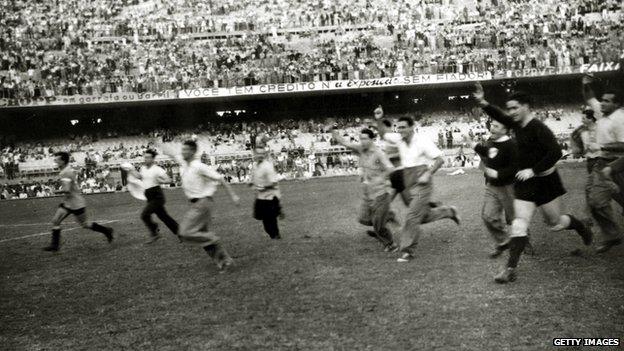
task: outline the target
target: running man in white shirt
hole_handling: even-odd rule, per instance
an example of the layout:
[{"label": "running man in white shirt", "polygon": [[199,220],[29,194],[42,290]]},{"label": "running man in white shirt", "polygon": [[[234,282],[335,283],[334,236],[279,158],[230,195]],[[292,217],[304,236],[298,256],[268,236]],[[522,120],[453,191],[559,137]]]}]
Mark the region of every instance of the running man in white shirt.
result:
[{"label": "running man in white shirt", "polygon": [[222,271],[233,263],[232,259],[224,248],[219,237],[210,230],[212,210],[214,203],[213,196],[219,184],[223,185],[234,203],[238,206],[239,198],[233,191],[222,175],[218,173],[207,165],[202,163],[196,156],[197,152],[197,145],[195,141],[189,140],[183,143],[181,156],[176,155],[169,145],[160,144],[161,150],[179,164],[183,191],[191,203],[191,207],[186,213],[179,229],[179,236],[185,242],[201,246],[216,263],[218,268]]},{"label": "running man in white shirt", "polygon": [[433,190],[432,175],[444,164],[443,154],[432,141],[424,137],[416,135],[414,131],[414,120],[409,117],[401,117],[397,123],[398,133],[389,133],[387,126],[378,118],[378,126],[380,134],[387,143],[394,144],[398,149],[403,169],[403,174],[405,190],[409,195],[409,203],[408,210],[401,234],[399,249],[402,255],[397,262],[410,262],[414,257],[414,252],[422,230],[420,226],[425,223],[432,222],[446,218],[453,220],[459,225],[460,221],[457,210],[454,206],[438,206],[433,208],[429,205]]},{"label": "running man in white shirt", "polygon": [[249,185],[254,187],[256,191],[256,199],[254,203],[254,218],[263,222],[264,229],[271,239],[281,239],[278,223],[278,217],[282,216],[280,201],[281,194],[278,185],[278,177],[272,162],[268,158],[266,154],[267,150],[263,147],[256,147],[254,158],[255,163],[252,172],[252,181]]},{"label": "running man in white shirt", "polygon": [[591,85],[594,79],[590,76],[584,76],[582,80],[583,84],[583,92],[587,103],[592,109],[596,118],[594,138],[585,145],[588,153],[587,161],[590,172],[586,187],[586,201],[593,217],[602,231],[603,240],[595,250],[599,253],[603,253],[622,243],[622,229],[617,219],[617,215],[611,206],[611,200],[614,199],[624,206],[619,188],[624,184],[617,184],[622,182],[622,174],[612,178],[606,177],[602,171],[608,164],[624,154],[624,112],[621,94],[615,91],[607,91],[603,94],[600,103],[596,98]]},{"label": "running man in white shirt", "polygon": [[165,208],[165,197],[160,185],[168,183],[171,181],[164,169],[154,163],[158,152],[150,149],[145,151],[144,156],[144,163],[139,172],[132,170],[129,171],[138,179],[142,180],[145,190],[145,196],[147,200],[147,204],[144,209],[141,215],[142,220],[150,231],[151,237],[150,244],[161,238],[157,224],[152,219],[152,214],[155,214],[177,237],[179,228],[178,224],[167,212]]}]

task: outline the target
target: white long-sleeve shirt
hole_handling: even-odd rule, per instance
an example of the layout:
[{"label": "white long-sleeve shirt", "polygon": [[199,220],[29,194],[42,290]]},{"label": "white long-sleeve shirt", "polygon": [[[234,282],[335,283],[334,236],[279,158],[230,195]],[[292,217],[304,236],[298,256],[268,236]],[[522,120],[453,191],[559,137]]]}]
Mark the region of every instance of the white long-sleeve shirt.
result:
[{"label": "white long-sleeve shirt", "polygon": [[392,145],[395,145],[398,149],[401,161],[401,167],[406,168],[424,165],[430,165],[434,159],[443,155],[443,153],[430,139],[425,136],[419,135],[415,133],[409,143],[409,144],[404,141],[399,133],[386,133],[384,136],[384,140]]},{"label": "white long-sleeve shirt", "polygon": [[216,192],[219,181],[223,178],[223,176],[204,163],[197,159],[187,162],[180,158],[178,162],[180,166],[180,174],[182,182],[182,187],[185,194],[189,199],[198,198],[210,197]]},{"label": "white long-sleeve shirt", "polygon": [[161,167],[157,165],[152,165],[150,168],[144,165],[140,169],[140,173],[144,187],[147,189],[158,186],[164,182],[167,181],[168,177],[166,171]]}]

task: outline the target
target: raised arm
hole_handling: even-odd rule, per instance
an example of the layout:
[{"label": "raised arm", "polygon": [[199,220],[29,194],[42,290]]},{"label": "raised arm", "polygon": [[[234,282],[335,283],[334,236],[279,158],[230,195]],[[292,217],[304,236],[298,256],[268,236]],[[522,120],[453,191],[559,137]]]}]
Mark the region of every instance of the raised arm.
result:
[{"label": "raised arm", "polygon": [[484,90],[481,84],[478,81],[475,85],[475,91],[473,92],[473,96],[476,101],[483,110],[493,119],[503,124],[509,128],[513,127],[516,125],[513,119],[498,107],[489,103],[485,98]]},{"label": "raised arm", "polygon": [[384,118],[380,118],[376,120],[377,122],[377,127],[380,139],[382,139],[383,140],[385,135],[392,132],[392,124],[389,119]]},{"label": "raised arm", "polygon": [[384,117],[384,113],[383,109],[381,105],[379,105],[374,111],[374,119],[376,120],[377,128],[380,139],[384,140],[383,139],[385,134],[391,132],[392,124],[389,120]]},{"label": "raised arm", "polygon": [[153,143],[162,153],[170,158],[175,162],[179,162],[178,160],[179,154],[175,147],[169,143],[164,143],[159,140],[154,140]]},{"label": "raised arm", "polygon": [[594,113],[594,118],[598,119],[603,117],[602,112],[600,107],[600,103],[596,97],[591,85],[593,82],[593,77],[588,75],[584,75],[582,79],[582,89],[583,97],[587,105],[590,106]]},{"label": "raised arm", "polygon": [[361,149],[359,145],[355,143],[348,142],[345,138],[340,135],[338,130],[333,128],[332,132],[332,136],[336,141],[339,144],[347,148],[356,152],[360,153]]}]

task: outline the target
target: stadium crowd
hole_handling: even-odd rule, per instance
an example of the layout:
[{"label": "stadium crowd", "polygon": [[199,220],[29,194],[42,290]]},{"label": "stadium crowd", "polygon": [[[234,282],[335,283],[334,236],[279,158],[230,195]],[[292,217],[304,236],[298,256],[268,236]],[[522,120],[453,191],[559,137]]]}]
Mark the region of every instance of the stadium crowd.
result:
[{"label": "stadium crowd", "polygon": [[[93,134],[74,136],[70,139],[39,141],[34,143],[22,142],[6,137],[0,138],[0,179],[5,179],[1,192],[3,198],[16,198],[48,196],[58,185],[40,173],[52,173],[54,167],[51,155],[58,151],[72,152],[71,162],[80,169],[79,176],[82,191],[86,193],[116,191],[122,190],[125,184],[124,176],[120,175],[119,166],[122,162],[141,163],[144,151],[151,147],[155,137],[164,141],[179,142],[192,138],[198,141],[202,162],[212,165],[232,183],[246,183],[250,181],[251,153],[260,134],[268,140],[267,146],[273,156],[277,172],[282,179],[290,179],[357,174],[358,158],[337,145],[331,136],[331,128],[338,128],[344,131],[344,136],[353,141],[358,140],[360,126],[370,124],[366,118],[353,117],[304,120],[289,119],[270,122],[238,123],[213,123],[198,126],[194,130],[176,131],[159,129],[147,132],[136,131],[134,136],[116,131],[100,131],[95,129]],[[459,112],[447,112],[416,117],[419,121],[417,131],[435,141],[441,148],[446,150],[446,168],[476,167],[480,161],[468,147],[470,140],[481,140],[488,135],[488,124],[478,110]],[[563,148],[567,149],[567,140],[572,128],[580,123],[580,113],[570,106],[554,105],[536,110],[537,117],[545,121],[559,136]],[[174,186],[180,182],[178,167],[167,158],[160,155],[158,161],[168,172]],[[29,173],[28,168],[38,172]]]},{"label": "stadium crowd", "polygon": [[562,69],[587,63],[617,61],[624,53],[622,1],[575,0],[564,2],[549,0],[508,1],[504,0],[479,1],[475,7],[459,0],[396,1],[366,0],[343,2],[332,0],[316,1],[254,0],[215,2],[192,0],[101,0],[93,1],[61,0],[54,2],[0,0],[0,98],[21,99],[82,94],[162,92],[166,90],[344,79],[364,79],[422,74],[479,72],[529,68],[549,68]]}]

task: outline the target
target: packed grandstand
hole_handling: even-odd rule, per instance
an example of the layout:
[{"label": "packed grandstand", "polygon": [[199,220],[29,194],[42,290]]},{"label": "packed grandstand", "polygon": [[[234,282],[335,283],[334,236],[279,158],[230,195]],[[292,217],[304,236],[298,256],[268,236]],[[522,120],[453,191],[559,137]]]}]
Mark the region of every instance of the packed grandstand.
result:
[{"label": "packed grandstand", "polygon": [[[289,1],[281,0],[208,1],[192,0],[60,0],[53,2],[0,0],[0,106],[28,106],[28,101],[64,96],[96,97],[104,94],[178,91],[190,89],[239,87],[283,83],[349,81],[446,73],[464,74],[489,72],[489,78],[509,78],[509,72],[517,70],[530,76],[541,75],[527,70],[546,70],[549,74],[582,72],[584,67],[617,71],[624,52],[622,1],[575,0],[563,2],[551,0],[424,0]],[[49,196],[57,185],[51,179],[55,171],[51,154],[57,151],[71,151],[74,165],[81,169],[81,186],[84,192],[121,191],[125,184],[119,165],[125,162],[140,163],[142,155],[156,137],[170,142],[196,137],[204,162],[215,166],[230,182],[248,182],[252,147],[259,134],[267,135],[279,174],[284,179],[357,174],[357,160],[331,138],[330,128],[338,124],[349,138],[357,138],[357,131],[371,115],[356,113],[338,117],[320,113],[315,118],[299,117],[269,121],[210,120],[189,128],[101,128],[97,116],[91,129],[29,140],[6,132],[0,133],[0,196],[4,199]],[[442,108],[418,117],[418,132],[434,140],[446,151],[446,168],[475,167],[479,161],[468,147],[470,140],[487,137],[487,120],[479,110]],[[580,101],[541,104],[536,112],[559,137],[564,150],[570,133],[581,121]],[[178,168],[160,154],[157,161],[166,166],[175,186],[179,181]],[[63,123],[85,123],[69,116]]]},{"label": "packed grandstand", "polygon": [[623,54],[622,5],[619,0],[516,0],[401,0],[311,1],[259,0],[229,1],[171,0],[97,0],[93,1],[61,0],[53,2],[1,0],[0,16],[0,98],[14,99],[130,92],[138,93],[197,88],[242,86],[270,83],[285,83],[408,76],[419,74],[486,72],[515,69],[555,69],[559,71],[588,64],[617,62]]}]

